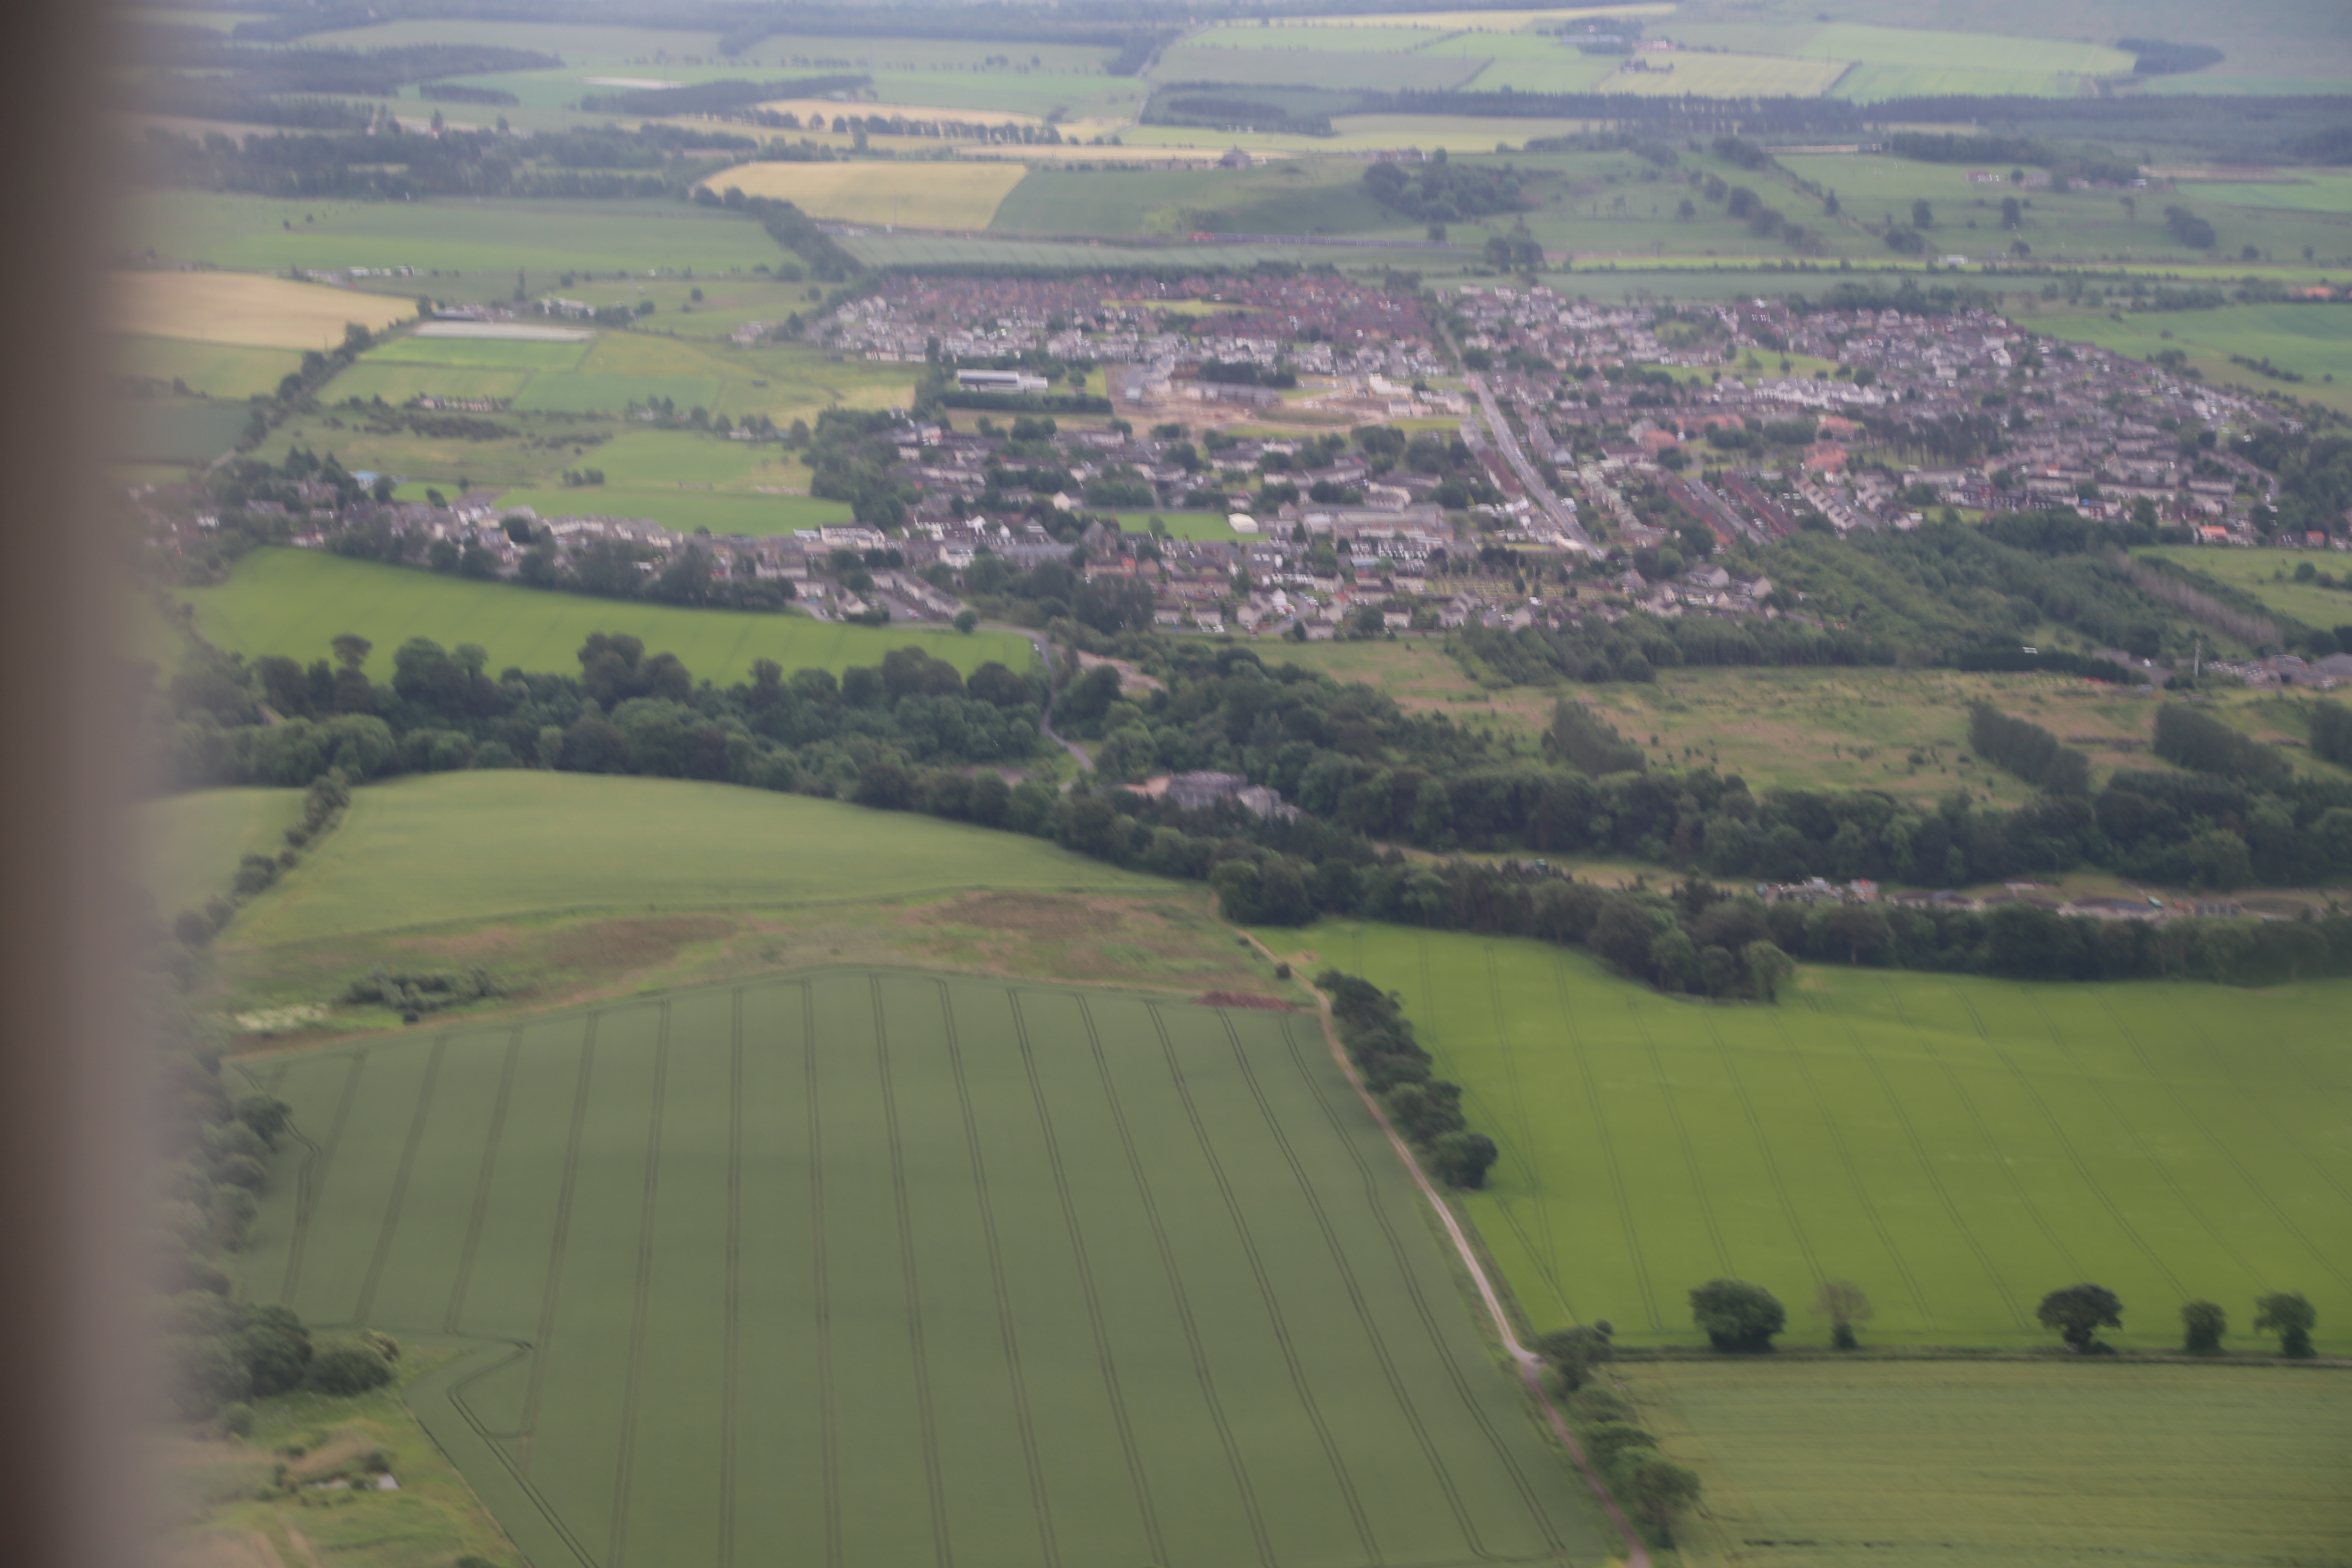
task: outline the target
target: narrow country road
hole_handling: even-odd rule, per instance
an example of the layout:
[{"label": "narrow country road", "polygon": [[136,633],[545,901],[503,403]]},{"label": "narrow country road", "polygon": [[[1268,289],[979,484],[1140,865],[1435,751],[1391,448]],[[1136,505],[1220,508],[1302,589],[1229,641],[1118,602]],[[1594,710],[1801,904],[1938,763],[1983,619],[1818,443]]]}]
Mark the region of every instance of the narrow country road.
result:
[{"label": "narrow country road", "polygon": [[[1428,1179],[1420,1163],[1357,1073],[1339,1038],[1328,997],[1311,984],[1328,1048],[1412,1179],[1436,1213],[1463,1265],[1474,1281],[1496,1333],[1553,1432],[1582,1474],[1608,1518],[1620,1532],[1626,1546],[1625,1568],[1652,1568],[1645,1543],[1575,1437],[1544,1386],[1545,1363],[1517,1340],[1496,1289],[1453,1211]],[[1210,917],[1234,931],[1271,962],[1277,956],[1253,934],[1224,921],[1212,897]]]},{"label": "narrow country road", "polygon": [[1483,375],[1472,372],[1466,378],[1478,397],[1494,440],[1530,498],[1543,510],[1550,521],[1562,532],[1580,545],[1590,546],[1591,542],[1575,512],[1559,500],[1525,455]]},{"label": "narrow country road", "polygon": [[1043,633],[1024,627],[992,625],[988,629],[1008,631],[1023,637],[1031,643],[1045,670],[1048,686],[1046,697],[1041,710],[1039,724],[1041,733],[1063,748],[1076,760],[1082,770],[1091,771],[1091,758],[1084,748],[1061,735],[1053,728],[1051,721],[1052,708],[1055,690],[1053,680],[1053,664],[1050,641]]}]

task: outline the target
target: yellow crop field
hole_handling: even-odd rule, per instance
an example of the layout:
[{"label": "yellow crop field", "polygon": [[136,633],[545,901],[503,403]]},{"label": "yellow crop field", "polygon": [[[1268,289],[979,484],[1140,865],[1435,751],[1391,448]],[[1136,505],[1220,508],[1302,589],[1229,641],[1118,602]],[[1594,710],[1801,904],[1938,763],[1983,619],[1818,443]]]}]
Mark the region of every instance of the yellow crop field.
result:
[{"label": "yellow crop field", "polygon": [[988,126],[1044,124],[1039,116],[996,110],[948,108],[878,102],[847,102],[831,100],[789,99],[763,103],[761,108],[777,113],[790,113],[806,124],[816,115],[828,126],[834,117],[892,118],[919,121],[943,121]]},{"label": "yellow crop field", "polygon": [[256,275],[226,272],[158,271],[117,274],[112,281],[114,324],[119,331],[161,338],[273,348],[324,350],[341,342],[347,323],[357,322],[373,331],[413,317],[416,308],[410,300]]},{"label": "yellow crop field", "polygon": [[1812,97],[1827,91],[1850,68],[1849,62],[1764,56],[1675,51],[1637,56],[1628,64],[1643,64],[1647,69],[1619,69],[1602,79],[1591,90],[1643,96],[1764,97]]},{"label": "yellow crop field", "polygon": [[704,183],[715,191],[740,186],[746,194],[789,201],[813,216],[855,223],[975,229],[987,227],[1003,199],[1026,174],[1018,164],[923,163],[833,162],[818,163],[754,163],[727,170]]}]

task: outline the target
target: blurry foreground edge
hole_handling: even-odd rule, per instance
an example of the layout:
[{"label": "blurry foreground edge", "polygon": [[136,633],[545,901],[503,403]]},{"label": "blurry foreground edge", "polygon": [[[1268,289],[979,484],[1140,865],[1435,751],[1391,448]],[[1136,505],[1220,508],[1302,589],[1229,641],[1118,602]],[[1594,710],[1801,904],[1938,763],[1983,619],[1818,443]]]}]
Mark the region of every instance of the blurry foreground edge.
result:
[{"label": "blurry foreground edge", "polygon": [[125,857],[121,807],[131,790],[129,700],[119,677],[109,574],[121,571],[121,546],[104,536],[97,405],[104,371],[100,291],[119,129],[107,117],[105,66],[114,5],[100,0],[15,0],[0,9],[0,55],[16,65],[10,92],[0,96],[1,159],[0,295],[9,312],[10,372],[0,429],[0,1556],[39,1568],[116,1568],[151,1555],[137,1414],[146,1393],[131,1250],[142,1224],[140,1052],[114,932]]}]

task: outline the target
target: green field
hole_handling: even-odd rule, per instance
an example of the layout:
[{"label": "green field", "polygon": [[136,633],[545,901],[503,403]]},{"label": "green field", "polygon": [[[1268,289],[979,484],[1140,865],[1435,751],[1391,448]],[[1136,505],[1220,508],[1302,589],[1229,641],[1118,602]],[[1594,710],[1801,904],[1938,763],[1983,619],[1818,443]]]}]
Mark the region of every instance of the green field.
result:
[{"label": "green field", "polygon": [[142,803],[132,815],[131,830],[141,882],[153,897],[159,913],[166,921],[182,910],[201,908],[209,898],[228,894],[241,858],[249,853],[274,857],[286,847],[284,830],[300,821],[304,793],[299,790],[250,788],[198,791]]},{"label": "green field", "polygon": [[2238,549],[2173,547],[2143,551],[2139,553],[2162,557],[2250,593],[2271,609],[2326,630],[2352,624],[2352,592],[2293,581],[2297,567],[2307,564],[2344,580],[2352,574],[2352,563],[2334,552],[2277,549]]},{"label": "green field", "polygon": [[1218,540],[1232,541],[1241,537],[1228,525],[1228,513],[1216,511],[1163,511],[1151,512],[1129,511],[1118,513],[1122,531],[1132,533],[1147,532],[1151,518],[1158,517],[1171,537],[1181,540]]},{"label": "green field", "polygon": [[334,378],[333,395],[337,401],[356,397],[367,402],[378,399],[398,407],[422,396],[511,401],[530,383],[531,374],[526,371],[368,360],[355,363]]},{"label": "green field", "polygon": [[1481,69],[1482,60],[1393,52],[1351,51],[1320,47],[1296,49],[1234,49],[1202,47],[1188,41],[1164,50],[1154,72],[1161,84],[1255,86],[1316,86],[1341,83],[1373,91],[1443,91],[1463,86]]},{"label": "green field", "polygon": [[[336,377],[321,396],[329,407],[289,422],[272,437],[334,452],[345,466],[447,488],[462,478],[487,487],[525,489],[554,488],[565,469],[599,467],[616,488],[707,486],[748,495],[796,492],[806,488],[808,469],[776,444],[740,443],[697,432],[614,426],[630,403],[667,396],[681,415],[698,405],[737,420],[760,413],[786,426],[794,419],[814,420],[825,407],[903,407],[911,397],[912,373],[905,366],[828,359],[821,350],[797,342],[749,348],[638,330],[601,334],[572,371],[448,368],[369,357]],[[478,395],[512,395],[512,409],[500,422],[515,433],[503,441],[428,437],[349,424],[337,405],[350,398],[433,392],[458,395],[468,386]]]},{"label": "green field", "polygon": [[388,362],[435,367],[494,369],[518,371],[568,371],[577,368],[590,351],[591,338],[572,342],[509,339],[426,337],[412,333],[394,339],[370,352],[358,362],[363,365]]},{"label": "green field", "polygon": [[1026,640],[1013,633],[859,626],[815,621],[803,615],[764,615],[617,602],[451,577],[300,550],[270,547],[246,555],[220,585],[179,590],[194,607],[198,627],[215,646],[253,658],[275,653],[304,661],[325,657],[333,637],[350,631],[374,644],[368,668],[376,679],[388,679],[394,650],[409,638],[424,637],[447,647],[471,641],[488,650],[488,668],[572,673],[579,647],[592,631],[638,636],[649,652],[674,652],[697,677],[722,685],[747,679],[753,661],[772,658],[787,668],[877,664],[890,648],[915,645],[968,672],[992,658],[1025,669],[1033,658]]},{"label": "green field", "polygon": [[173,397],[127,399],[110,405],[107,439],[110,455],[121,459],[165,463],[190,464],[206,462],[231,449],[247,425],[248,408],[229,400]]},{"label": "green field", "polygon": [[[2261,394],[2284,392],[2352,414],[2352,309],[2311,305],[2231,305],[2206,310],[2126,312],[2120,321],[2102,310],[2029,299],[2013,311],[2021,326],[2070,339],[2088,342],[2136,358],[2149,359],[2167,350],[2178,350],[2208,380]],[[2301,384],[2284,384],[2233,363],[2232,356],[2263,360],[2305,378]]]},{"label": "green field", "polygon": [[[510,285],[518,268],[546,275],[539,286],[551,288],[561,272],[695,268],[706,272],[745,271],[785,258],[762,229],[741,216],[677,202],[572,202],[544,200],[432,200],[406,203],[293,200],[204,192],[144,192],[127,202],[126,227],[164,256],[236,270],[281,273],[289,267],[324,270],[360,268],[498,273]],[[376,281],[394,291],[439,295],[436,279],[420,277]]]},{"label": "green field", "polygon": [[683,533],[705,528],[718,536],[772,536],[828,525],[845,525],[853,520],[848,504],[798,495],[761,496],[705,490],[607,485],[601,487],[517,489],[501,493],[500,505],[505,508],[530,507],[540,516],[602,515],[647,518]]},{"label": "green field", "polygon": [[1022,837],[804,797],[682,781],[494,770],[404,778],[358,791],[344,824],[230,929],[236,947],[255,948],[434,925],[583,909],[731,908],[856,901],[961,889],[1153,891],[1169,885]]},{"label": "green field", "polygon": [[1199,232],[1300,234],[1392,232],[1402,238],[1418,237],[1419,231],[1382,207],[1361,189],[1361,167],[1347,161],[1316,166],[1297,160],[1246,170],[1033,170],[1004,197],[989,226],[993,232],[1010,234],[1175,236]]},{"label": "green field", "polygon": [[215,343],[146,336],[126,336],[117,339],[121,374],[184,381],[191,390],[209,396],[241,400],[261,393],[274,394],[285,376],[300,369],[301,351]]},{"label": "green field", "polygon": [[1803,57],[1871,64],[1990,71],[2032,71],[2092,76],[2129,75],[2135,57],[2119,48],[1979,32],[1940,31],[1841,22],[1821,27],[1788,52]]},{"label": "green field", "polygon": [[1134,995],[887,972],[839,970],[240,1064],[252,1081],[292,1103],[296,1126],[244,1267],[247,1291],[320,1321],[473,1342],[477,1353],[408,1386],[410,1404],[532,1562],[765,1562],[786,1542],[839,1565],[1101,1563],[1597,1562],[1604,1555],[1576,1479],[1530,1422],[1516,1383],[1484,1347],[1414,1191],[1332,1063],[1310,1016],[1174,1005]]},{"label": "green field", "polygon": [[2033,985],[1913,973],[1808,966],[1777,1006],[1719,1007],[1672,999],[1612,977],[1580,951],[1377,925],[1326,923],[1303,933],[1265,932],[1276,952],[1300,948],[1399,993],[1441,1075],[1464,1085],[1466,1115],[1503,1150],[1487,1190],[1465,1204],[1534,1328],[1606,1318],[1631,1344],[1694,1343],[1685,1291],[1721,1274],[1757,1280],[1790,1306],[1792,1337],[1823,1333],[1804,1316],[1822,1278],[1854,1280],[1877,1308],[1866,1342],[2023,1348],[2055,1343],[2032,1319],[2043,1292],[2087,1279],[2107,1285],[2126,1305],[2119,1346],[2178,1346],[2178,1306],[2194,1297],[2223,1303],[2247,1352],[2255,1294],[2299,1289],[2318,1306],[2320,1337],[2332,1352],[2352,1348],[2352,1276],[2338,1243],[2352,1217],[2352,1071],[2340,1023],[2352,984],[2326,981],[2260,993],[2183,984]]},{"label": "green field", "polygon": [[[2352,217],[2331,201],[2341,182],[2322,174],[2310,185],[2295,183],[2184,183],[2177,190],[2128,193],[2083,188],[2063,193],[1970,182],[1967,164],[1926,163],[1872,153],[1790,153],[1780,160],[1790,173],[1837,192],[1850,222],[1906,221],[1915,198],[1931,202],[1935,226],[1928,236],[1937,254],[1955,252],[1983,260],[2006,255],[2012,241],[2023,239],[2037,259],[2074,264],[2115,261],[2231,268],[2249,244],[2275,264],[2301,263],[2306,246],[2321,270],[2352,260]],[[1896,88],[1902,92],[1957,93],[2025,90],[2021,84],[2000,87],[1987,83],[1937,79],[1946,74],[1925,67],[1863,67],[1838,89],[1845,97],[1861,72],[1925,73]],[[2167,229],[2162,209],[2177,202],[2211,223],[2219,236],[2216,248],[2195,251],[2176,243]],[[1832,224],[1830,231],[1852,240],[1856,257],[1887,254],[1878,240]],[[2011,195],[2024,202],[2022,227],[2013,232],[2001,227],[2000,203]],[[1811,199],[1790,193],[1801,210],[1811,209]]]},{"label": "green field", "polygon": [[1769,1562],[1810,1568],[1860,1564],[2003,1568],[2019,1563],[2335,1563],[2352,1556],[2352,1518],[2343,1507],[2343,1476],[2352,1461],[2352,1405],[2342,1372],[2132,1365],[1719,1362],[1624,1366],[1618,1373],[1668,1455],[1700,1470],[1707,1490],[1703,1510],[1675,1532],[1687,1568]]},{"label": "green field", "polygon": [[1990,69],[1951,68],[1930,65],[1859,64],[1838,79],[1829,96],[1861,103],[1874,103],[1895,99],[1958,96],[2006,96],[2066,98],[2076,96],[2083,79],[2070,74],[2024,68]]}]

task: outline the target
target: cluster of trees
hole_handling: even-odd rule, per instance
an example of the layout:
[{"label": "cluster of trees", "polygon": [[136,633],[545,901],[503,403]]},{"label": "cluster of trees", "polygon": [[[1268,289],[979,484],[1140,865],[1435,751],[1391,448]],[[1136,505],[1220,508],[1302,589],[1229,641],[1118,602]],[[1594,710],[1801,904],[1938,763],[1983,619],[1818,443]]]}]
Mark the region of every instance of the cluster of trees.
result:
[{"label": "cluster of trees", "polygon": [[234,915],[238,906],[274,885],[283,871],[299,864],[305,849],[337,826],[350,798],[348,776],[331,769],[309,782],[300,820],[284,831],[285,847],[274,856],[249,853],[243,856],[227,891],[211,895],[201,908],[177,911],[170,927],[171,936],[191,952],[208,943]]},{"label": "cluster of trees", "polygon": [[1481,1189],[1498,1152],[1491,1139],[1469,1130],[1460,1107],[1460,1086],[1432,1077],[1428,1053],[1419,1047],[1399,1001],[1365,980],[1331,968],[1317,975],[1316,985],[1328,995],[1341,1043],[1367,1089],[1381,1099],[1392,1125],[1412,1143],[1428,1170],[1453,1187],[1468,1190]]},{"label": "cluster of trees", "polygon": [[[2067,1349],[2077,1354],[2109,1354],[2113,1349],[2096,1337],[2100,1330],[2121,1328],[2123,1303],[2114,1292],[2097,1284],[2085,1282],[2049,1292],[2037,1305],[2036,1321],[2044,1328],[2059,1333]],[[2315,1310],[2301,1292],[2267,1292],[2255,1300],[2254,1331],[2277,1335],[2283,1358],[2307,1359],[2315,1353],[2309,1335],[2316,1321]],[[2227,1311],[2218,1303],[2200,1299],[2183,1304],[2180,1310],[2186,1352],[2201,1354],[2220,1353],[2227,1327]]]},{"label": "cluster of trees", "polygon": [[1971,704],[1969,741],[1976,754],[2040,788],[2057,794],[2084,796],[2089,793],[2089,763],[2087,754],[2063,745],[2051,731],[2029,721],[2004,714],[1987,701]]},{"label": "cluster of trees", "polygon": [[1415,170],[1395,162],[1375,162],[1361,177],[1364,190],[1381,205],[1412,220],[1438,224],[1523,210],[1528,205],[1522,174],[1508,163],[1498,167],[1454,163],[1441,148]]},{"label": "cluster of trees", "polygon": [[462,131],[445,127],[431,134],[402,134],[391,119],[365,120],[352,127],[338,116],[339,124],[313,133],[235,139],[218,131],[194,136],[151,126],[145,135],[143,171],[156,184],[282,197],[400,201],[431,195],[457,195],[609,199],[684,197],[698,181],[730,160],[755,155],[762,149],[752,138],[651,123],[629,130],[608,126],[540,132],[525,140],[493,130]]},{"label": "cluster of trees", "polygon": [[1588,1458],[1610,1481],[1612,1491],[1631,1511],[1663,1540],[1667,1539],[1675,1518],[1698,1505],[1703,1487],[1697,1475],[1659,1455],[1655,1436],[1637,1423],[1633,1406],[1621,1395],[1594,1380],[1592,1369],[1613,1359],[1612,1323],[1602,1320],[1540,1336],[1530,1348],[1553,1369],[1566,1403],[1569,1420]]},{"label": "cluster of trees", "polygon": [[952,666],[912,647],[891,651],[879,666],[785,673],[772,660],[756,663],[751,681],[722,689],[697,682],[671,654],[646,655],[639,638],[593,634],[581,650],[577,676],[508,670],[492,679],[482,648],[413,639],[395,652],[390,685],[373,683],[363,668],[372,645],[353,636],[337,639],[334,661],[206,657],[151,700],[160,778],[178,789],[232,784],[305,784],[337,774],[355,783],[394,773],[520,766],[711,779],[827,796],[850,795],[869,764],[998,764],[1028,757],[1044,743],[1037,730],[1044,693],[1032,679],[990,661],[966,681]]},{"label": "cluster of trees", "polygon": [[[2258,787],[2284,781],[2293,770],[2277,749],[2240,732],[2206,713],[2180,703],[2167,703],[2158,711],[2152,746],[2156,754],[2180,766]],[[2343,711],[2337,704],[2319,703],[2314,707]]]},{"label": "cluster of trees", "polygon": [[[912,647],[835,677],[761,662],[749,683],[717,689],[632,638],[597,637],[581,649],[580,675],[488,674],[482,650],[413,641],[398,651],[389,689],[367,679],[363,639],[344,639],[334,661],[212,659],[184,674],[154,700],[163,776],[181,787],[247,782],[301,784],[336,769],[353,781],[398,771],[511,765],[688,776],[836,796],[1042,836],[1110,862],[1212,883],[1233,919],[1297,924],[1328,912],[1583,943],[1624,973],[1668,989],[1727,998],[1773,996],[1791,955],[1896,967],[2055,978],[2185,977],[2254,984],[2352,969],[2352,916],[2290,922],[2093,921],[2013,903],[1988,911],[1855,903],[1763,902],[1716,888],[1698,874],[1789,883],[1812,878],[1958,885],[2090,863],[2173,884],[2296,882],[2352,868],[2352,784],[2293,775],[2259,789],[2215,773],[2121,772],[2094,796],[2047,795],[2013,811],[1979,806],[1960,795],[1929,805],[1864,792],[1749,789],[1710,770],[1610,769],[1632,750],[1570,719],[1533,757],[1439,716],[1405,713],[1388,697],[1228,647],[1174,647],[1125,635],[1112,646],[1155,663],[1162,689],[1129,696],[1110,664],[1068,684],[1056,708],[1066,729],[1099,738],[1097,781],[1067,795],[963,769],[1024,759],[1039,747],[1040,686],[996,663],[969,679]],[[1692,872],[1673,892],[1602,890],[1533,865],[1432,865],[1406,861],[1398,847],[1629,856]],[[1194,813],[1116,787],[1116,780],[1199,769],[1228,771],[1275,789],[1297,812],[1263,819],[1232,805]],[[258,723],[263,702],[284,721]]]},{"label": "cluster of trees", "polygon": [[149,1286],[168,1394],[177,1415],[189,1421],[216,1420],[230,1431],[250,1425],[249,1400],[307,1387],[332,1394],[356,1393],[388,1381],[397,1345],[373,1335],[319,1344],[289,1309],[236,1301],[233,1280],[221,1259],[244,1248],[270,1173],[268,1161],[289,1128],[290,1108],[267,1094],[230,1095],[216,1049],[198,1042],[185,1015],[160,998],[152,1008],[152,1031],[162,1051],[154,1120],[163,1153],[163,1195],[148,1244]]},{"label": "cluster of trees", "polygon": [[163,1357],[169,1371],[169,1390],[176,1414],[187,1421],[211,1421],[225,1430],[241,1435],[252,1426],[251,1401],[301,1390],[339,1396],[355,1395],[391,1382],[400,1348],[390,1337],[366,1330],[320,1343],[292,1310],[280,1305],[235,1301],[223,1295],[196,1289],[163,1298],[157,1305]]}]

